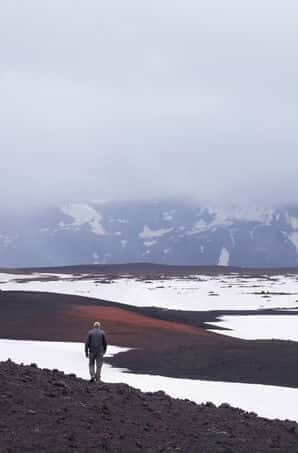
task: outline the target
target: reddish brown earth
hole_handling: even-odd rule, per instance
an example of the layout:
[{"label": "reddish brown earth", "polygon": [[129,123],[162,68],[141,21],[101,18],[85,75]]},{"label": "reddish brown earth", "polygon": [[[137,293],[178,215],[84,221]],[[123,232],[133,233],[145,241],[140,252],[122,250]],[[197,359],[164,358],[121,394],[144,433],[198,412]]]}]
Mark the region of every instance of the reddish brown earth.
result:
[{"label": "reddish brown earth", "polygon": [[5,338],[62,341],[83,341],[94,320],[100,320],[107,333],[110,343],[119,346],[139,347],[160,346],[161,341],[165,344],[182,344],[180,342],[193,343],[197,336],[207,338],[211,336],[206,330],[181,323],[157,319],[121,308],[115,304],[81,297],[44,293],[7,292],[1,291],[0,298],[1,319],[0,324],[0,337]]},{"label": "reddish brown earth", "polygon": [[122,453],[253,453],[298,453],[298,424],[289,421],[267,420],[224,404],[217,408],[211,403],[199,405],[186,400],[176,400],[166,396],[163,392],[151,393],[143,393],[124,384],[110,384],[96,385],[58,371],[40,370],[33,366],[19,366],[9,362],[1,362],[0,367],[0,449],[1,453],[21,453],[25,452],[52,453],[64,453],[68,452],[85,453],[93,452]]},{"label": "reddish brown earth", "polygon": [[75,323],[87,322],[90,326],[90,320],[100,319],[106,330],[112,343],[123,346],[142,347],[144,348],[161,341],[168,343],[172,343],[174,334],[181,340],[185,337],[185,341],[193,341],[193,336],[208,337],[209,335],[206,330],[179,323],[156,319],[131,312],[127,310],[115,307],[87,307],[83,305],[77,305],[65,310],[65,317]]},{"label": "reddish brown earth", "polygon": [[9,292],[1,291],[0,296],[0,338],[64,341],[84,341],[86,334],[94,320],[100,320],[107,333],[110,344],[136,348],[106,360],[116,366],[127,368],[136,373],[148,373],[168,376],[239,382],[259,383],[294,387],[298,387],[298,343],[289,341],[247,341],[208,332],[202,327],[204,323],[214,319],[214,313],[183,312],[153,308],[140,308],[75,296],[41,293]]}]

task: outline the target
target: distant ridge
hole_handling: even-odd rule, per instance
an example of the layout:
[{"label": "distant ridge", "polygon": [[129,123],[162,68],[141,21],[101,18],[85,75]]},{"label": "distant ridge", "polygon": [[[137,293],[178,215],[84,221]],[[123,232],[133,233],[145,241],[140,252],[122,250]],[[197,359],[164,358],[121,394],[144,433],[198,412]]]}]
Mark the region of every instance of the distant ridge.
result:
[{"label": "distant ridge", "polygon": [[270,268],[251,268],[224,266],[220,266],[166,265],[155,263],[122,263],[118,264],[103,265],[99,264],[88,264],[68,266],[40,267],[10,268],[0,268],[0,272],[25,273],[30,273],[34,272],[41,273],[75,273],[73,274],[84,273],[88,274],[97,273],[108,274],[157,275],[185,275],[196,274],[201,275],[205,274],[210,275],[236,273],[248,275],[261,275],[298,274],[298,267]]}]

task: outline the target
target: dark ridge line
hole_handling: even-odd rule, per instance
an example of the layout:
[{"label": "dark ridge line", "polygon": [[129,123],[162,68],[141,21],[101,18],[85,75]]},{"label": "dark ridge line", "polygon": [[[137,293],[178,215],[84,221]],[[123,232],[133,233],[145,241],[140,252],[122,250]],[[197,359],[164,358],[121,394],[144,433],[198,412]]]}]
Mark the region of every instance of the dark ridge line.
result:
[{"label": "dark ridge line", "polygon": [[155,263],[134,262],[136,263],[125,263],[104,265],[102,264],[84,264],[76,265],[54,266],[26,267],[6,267],[0,268],[0,272],[24,273],[39,272],[55,273],[59,272],[70,273],[91,273],[95,272],[102,273],[114,273],[125,272],[129,274],[142,274],[146,272],[153,275],[160,273],[171,275],[208,274],[213,275],[237,273],[241,275],[246,274],[253,276],[258,276],[266,274],[272,275],[285,274],[298,274],[298,267],[271,267],[265,268],[239,267],[235,266],[201,265],[167,265]]}]

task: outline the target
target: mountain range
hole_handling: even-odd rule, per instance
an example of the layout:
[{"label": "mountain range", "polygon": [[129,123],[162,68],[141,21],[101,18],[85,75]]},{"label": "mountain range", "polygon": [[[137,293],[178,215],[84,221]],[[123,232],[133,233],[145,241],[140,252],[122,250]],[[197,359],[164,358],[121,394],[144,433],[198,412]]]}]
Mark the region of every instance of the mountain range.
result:
[{"label": "mountain range", "polygon": [[273,208],[247,207],[220,207],[200,206],[179,201],[130,201],[126,202],[104,202],[70,203],[40,207],[32,209],[2,210],[0,224],[0,267],[11,267],[60,266],[82,264],[103,264],[144,262],[181,265],[209,265],[251,267],[295,267],[298,263],[298,206]]}]

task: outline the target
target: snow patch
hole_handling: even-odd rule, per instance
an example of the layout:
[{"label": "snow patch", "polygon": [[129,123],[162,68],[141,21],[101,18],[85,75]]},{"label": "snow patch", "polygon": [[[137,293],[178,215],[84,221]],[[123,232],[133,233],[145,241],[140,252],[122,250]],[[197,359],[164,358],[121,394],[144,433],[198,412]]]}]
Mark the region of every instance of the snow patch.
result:
[{"label": "snow patch", "polygon": [[218,261],[218,265],[221,266],[227,266],[229,265],[230,255],[229,251],[224,247],[221,250],[221,252]]},{"label": "snow patch", "polygon": [[124,239],[120,241],[121,245],[123,248],[126,247],[126,246],[128,242],[128,241]]},{"label": "snow patch", "polygon": [[236,221],[254,222],[261,223],[267,225],[267,226],[271,224],[274,218],[275,213],[273,209],[266,209],[260,208],[253,206],[249,207],[235,207],[231,209],[226,211],[222,210],[217,210],[217,215],[220,213],[220,217],[225,218]]},{"label": "snow patch", "polygon": [[268,226],[271,224],[274,219],[274,209],[263,209],[255,207],[239,208],[234,207],[229,209],[214,208],[204,209],[197,214],[201,215],[205,213],[213,218],[208,222],[203,219],[201,219],[193,225],[192,229],[186,232],[187,235],[199,234],[208,231],[214,232],[219,228],[232,226],[236,222],[253,222],[262,224]]},{"label": "snow patch", "polygon": [[269,340],[278,338],[280,340],[285,340],[298,341],[297,317],[292,315],[260,315],[262,316],[254,315],[243,316],[222,316],[219,321],[210,322],[210,324],[227,329],[227,331],[217,330],[215,332],[233,337],[250,340],[265,339]]},{"label": "snow patch", "polygon": [[157,240],[152,240],[154,241],[145,241],[144,244],[146,247],[151,247],[155,245],[156,243],[157,245]]},{"label": "snow patch", "polygon": [[150,239],[162,237],[163,235],[167,234],[173,230],[173,228],[166,228],[157,230],[153,230],[149,227],[146,225],[145,225],[142,232],[138,234],[139,237],[143,239]]},{"label": "snow patch", "polygon": [[68,204],[70,205],[65,205],[61,207],[62,211],[64,214],[73,218],[72,224],[66,224],[66,225],[62,222],[60,222],[59,226],[64,227],[80,227],[84,225],[88,225],[93,233],[100,236],[107,234],[104,228],[101,223],[102,217],[94,208],[86,204]]},{"label": "snow patch", "polygon": [[170,210],[172,211],[164,212],[162,214],[163,220],[168,221],[174,220],[173,219],[173,215],[176,211],[174,210]]},{"label": "snow patch", "polygon": [[211,227],[212,223],[208,224],[203,220],[200,220],[194,224],[191,230],[186,232],[186,235],[192,235],[197,234],[208,231]]},{"label": "snow patch", "polygon": [[251,239],[254,240],[254,236],[257,229],[261,227],[261,225],[258,225],[254,227],[253,228],[249,233]]},{"label": "snow patch", "polygon": [[236,246],[236,242],[233,234],[233,231],[230,231],[230,238],[232,243],[232,247],[235,247]]},{"label": "snow patch", "polygon": [[292,232],[294,233],[290,233],[288,236],[289,239],[296,248],[296,252],[298,256],[298,232]]},{"label": "snow patch", "polygon": [[286,216],[287,222],[292,228],[294,230],[298,230],[298,218],[293,216],[289,216],[288,213]]},{"label": "snow patch", "polygon": [[92,256],[93,256],[94,264],[98,264],[99,257],[98,253],[94,252]]}]

